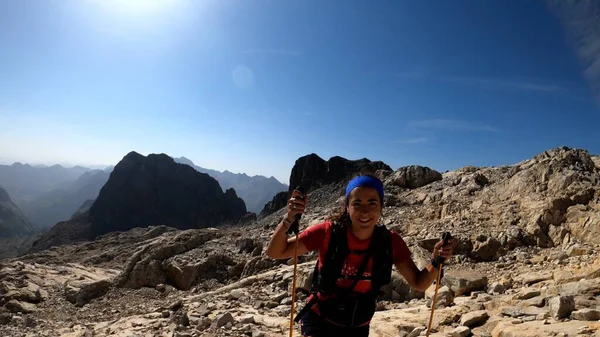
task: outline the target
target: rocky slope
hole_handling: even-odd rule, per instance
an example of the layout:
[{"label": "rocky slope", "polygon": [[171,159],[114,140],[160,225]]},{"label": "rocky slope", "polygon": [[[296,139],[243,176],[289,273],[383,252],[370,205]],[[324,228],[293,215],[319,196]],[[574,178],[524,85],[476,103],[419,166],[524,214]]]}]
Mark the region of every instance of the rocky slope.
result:
[{"label": "rocky slope", "polygon": [[176,162],[189,165],[200,172],[208,174],[217,180],[223,189],[228,189],[233,188],[241,199],[243,199],[249,212],[259,213],[264,206],[273,196],[282,191],[288,190],[288,186],[280,182],[272,176],[268,178],[264,176],[249,176],[243,173],[236,174],[228,171],[223,172],[215,170],[203,168],[194,164],[192,161],[184,157],[174,158]]},{"label": "rocky slope", "polygon": [[[456,255],[447,263],[434,319],[432,336],[491,336],[496,337],[599,336],[600,265],[599,244],[592,234],[597,228],[598,181],[600,170],[585,151],[559,147],[512,166],[483,168],[467,167],[443,175],[424,167],[414,166],[376,172],[384,178],[387,196],[384,221],[401,233],[409,245],[414,259],[420,268],[426,263],[432,246],[443,230],[449,230],[458,240]],[[52,248],[3,262],[0,271],[0,335],[21,336],[34,333],[43,336],[145,336],[282,336],[288,333],[293,266],[287,261],[272,260],[264,255],[264,247],[283,210],[279,210],[258,220],[249,219],[243,226],[182,230],[161,226],[105,234],[92,241]],[[391,284],[385,288],[372,324],[371,336],[419,336],[428,324],[433,287],[424,293],[411,290],[401,276],[394,272]],[[322,221],[341,200],[344,181],[314,187],[302,227]],[[315,254],[299,258],[299,309],[309,287]]]},{"label": "rocky slope", "polygon": [[87,199],[82,203],[72,215],[71,218],[89,211],[95,200],[96,199]]}]

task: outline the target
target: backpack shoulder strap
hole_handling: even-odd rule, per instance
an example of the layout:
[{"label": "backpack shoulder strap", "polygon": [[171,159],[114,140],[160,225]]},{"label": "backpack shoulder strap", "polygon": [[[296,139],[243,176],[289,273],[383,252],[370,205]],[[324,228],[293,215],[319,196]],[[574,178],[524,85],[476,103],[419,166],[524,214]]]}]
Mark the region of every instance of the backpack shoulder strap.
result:
[{"label": "backpack shoulder strap", "polygon": [[330,293],[334,292],[337,279],[340,277],[343,264],[348,253],[348,245],[346,229],[342,224],[337,223],[333,223],[331,232],[324,261],[322,263],[322,268],[315,268],[318,270],[317,285],[319,291],[324,294]]},{"label": "backpack shoulder strap", "polygon": [[374,260],[372,272],[372,291],[374,294],[378,294],[381,287],[387,284],[391,281],[391,274],[393,263],[393,256],[391,231],[382,225],[376,225],[373,239],[377,241],[378,243],[373,253],[373,260]]}]

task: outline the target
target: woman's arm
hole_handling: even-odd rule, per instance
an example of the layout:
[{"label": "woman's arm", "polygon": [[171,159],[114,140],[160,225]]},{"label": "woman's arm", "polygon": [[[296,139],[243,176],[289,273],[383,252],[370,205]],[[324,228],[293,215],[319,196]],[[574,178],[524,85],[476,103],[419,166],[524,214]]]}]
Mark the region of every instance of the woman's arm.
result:
[{"label": "woman's arm", "polygon": [[[295,244],[297,237],[288,238],[286,232],[287,228],[283,220],[277,227],[269,242],[267,249],[267,255],[272,258],[277,259],[285,259],[294,257]],[[298,241],[298,256],[305,254],[309,251],[308,250],[302,241]]]},{"label": "woman's arm", "polygon": [[[409,284],[412,287],[420,291],[425,291],[433,282],[437,277],[438,269],[430,263],[422,270],[419,270],[412,259],[408,258],[407,260],[395,264],[398,271],[405,279]],[[433,256],[434,261],[439,256],[440,256],[447,260],[451,257],[453,249],[453,243],[452,238],[447,245],[443,245],[443,240],[439,241],[434,247]]]},{"label": "woman's arm", "polygon": [[[293,193],[291,198],[288,203],[288,211],[286,217],[279,223],[268,244],[266,254],[270,257],[276,259],[286,259],[294,256],[296,238],[298,237],[288,238],[286,233],[296,214],[302,214],[304,211],[306,202],[299,191],[295,190]],[[301,240],[298,243],[298,256],[305,254],[309,251]]]},{"label": "woman's arm", "polygon": [[437,277],[437,269],[429,263],[423,270],[419,270],[411,258],[406,261],[401,263],[394,264],[398,271],[405,279],[411,287],[424,292],[433,282]]}]

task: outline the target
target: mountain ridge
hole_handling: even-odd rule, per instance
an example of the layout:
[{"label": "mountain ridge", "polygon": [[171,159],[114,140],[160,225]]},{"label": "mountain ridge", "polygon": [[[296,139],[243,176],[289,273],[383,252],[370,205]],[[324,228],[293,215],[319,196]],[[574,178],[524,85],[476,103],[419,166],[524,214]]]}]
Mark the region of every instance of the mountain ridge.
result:
[{"label": "mountain ridge", "polygon": [[233,188],[241,198],[245,201],[248,211],[258,214],[271,199],[277,194],[288,189],[288,185],[282,183],[273,176],[268,178],[262,175],[255,175],[251,176],[245,173],[233,173],[228,170],[222,172],[214,169],[208,169],[195,165],[193,161],[185,157],[172,157],[176,162],[188,165],[200,172],[208,174],[216,179],[223,189]]}]

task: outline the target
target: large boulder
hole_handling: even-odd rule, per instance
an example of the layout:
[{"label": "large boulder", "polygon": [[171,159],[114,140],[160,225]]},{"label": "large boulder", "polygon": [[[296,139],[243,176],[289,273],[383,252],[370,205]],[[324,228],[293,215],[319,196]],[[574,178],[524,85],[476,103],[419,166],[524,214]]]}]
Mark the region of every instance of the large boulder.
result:
[{"label": "large boulder", "polygon": [[596,202],[592,202],[587,205],[576,205],[569,208],[565,216],[566,217],[565,226],[570,232],[573,235],[582,241],[591,244],[600,244],[600,200]]},{"label": "large boulder", "polygon": [[448,271],[441,280],[441,284],[446,286],[457,296],[468,295],[474,291],[483,291],[487,290],[488,280],[486,276],[476,272],[466,271]]},{"label": "large boulder", "polygon": [[482,235],[478,235],[474,242],[472,251],[470,252],[471,256],[478,261],[491,261],[497,259],[498,251],[501,247],[501,243],[497,240],[493,238]]},{"label": "large boulder", "polygon": [[65,298],[70,302],[80,307],[86,304],[93,299],[102,296],[107,293],[111,284],[110,280],[104,279],[100,280],[84,281],[73,280],[66,283],[64,288],[65,294]]},{"label": "large boulder", "polygon": [[442,174],[430,168],[416,165],[401,167],[386,179],[386,185],[390,185],[395,186],[412,189],[418,188],[439,180],[442,180]]}]

